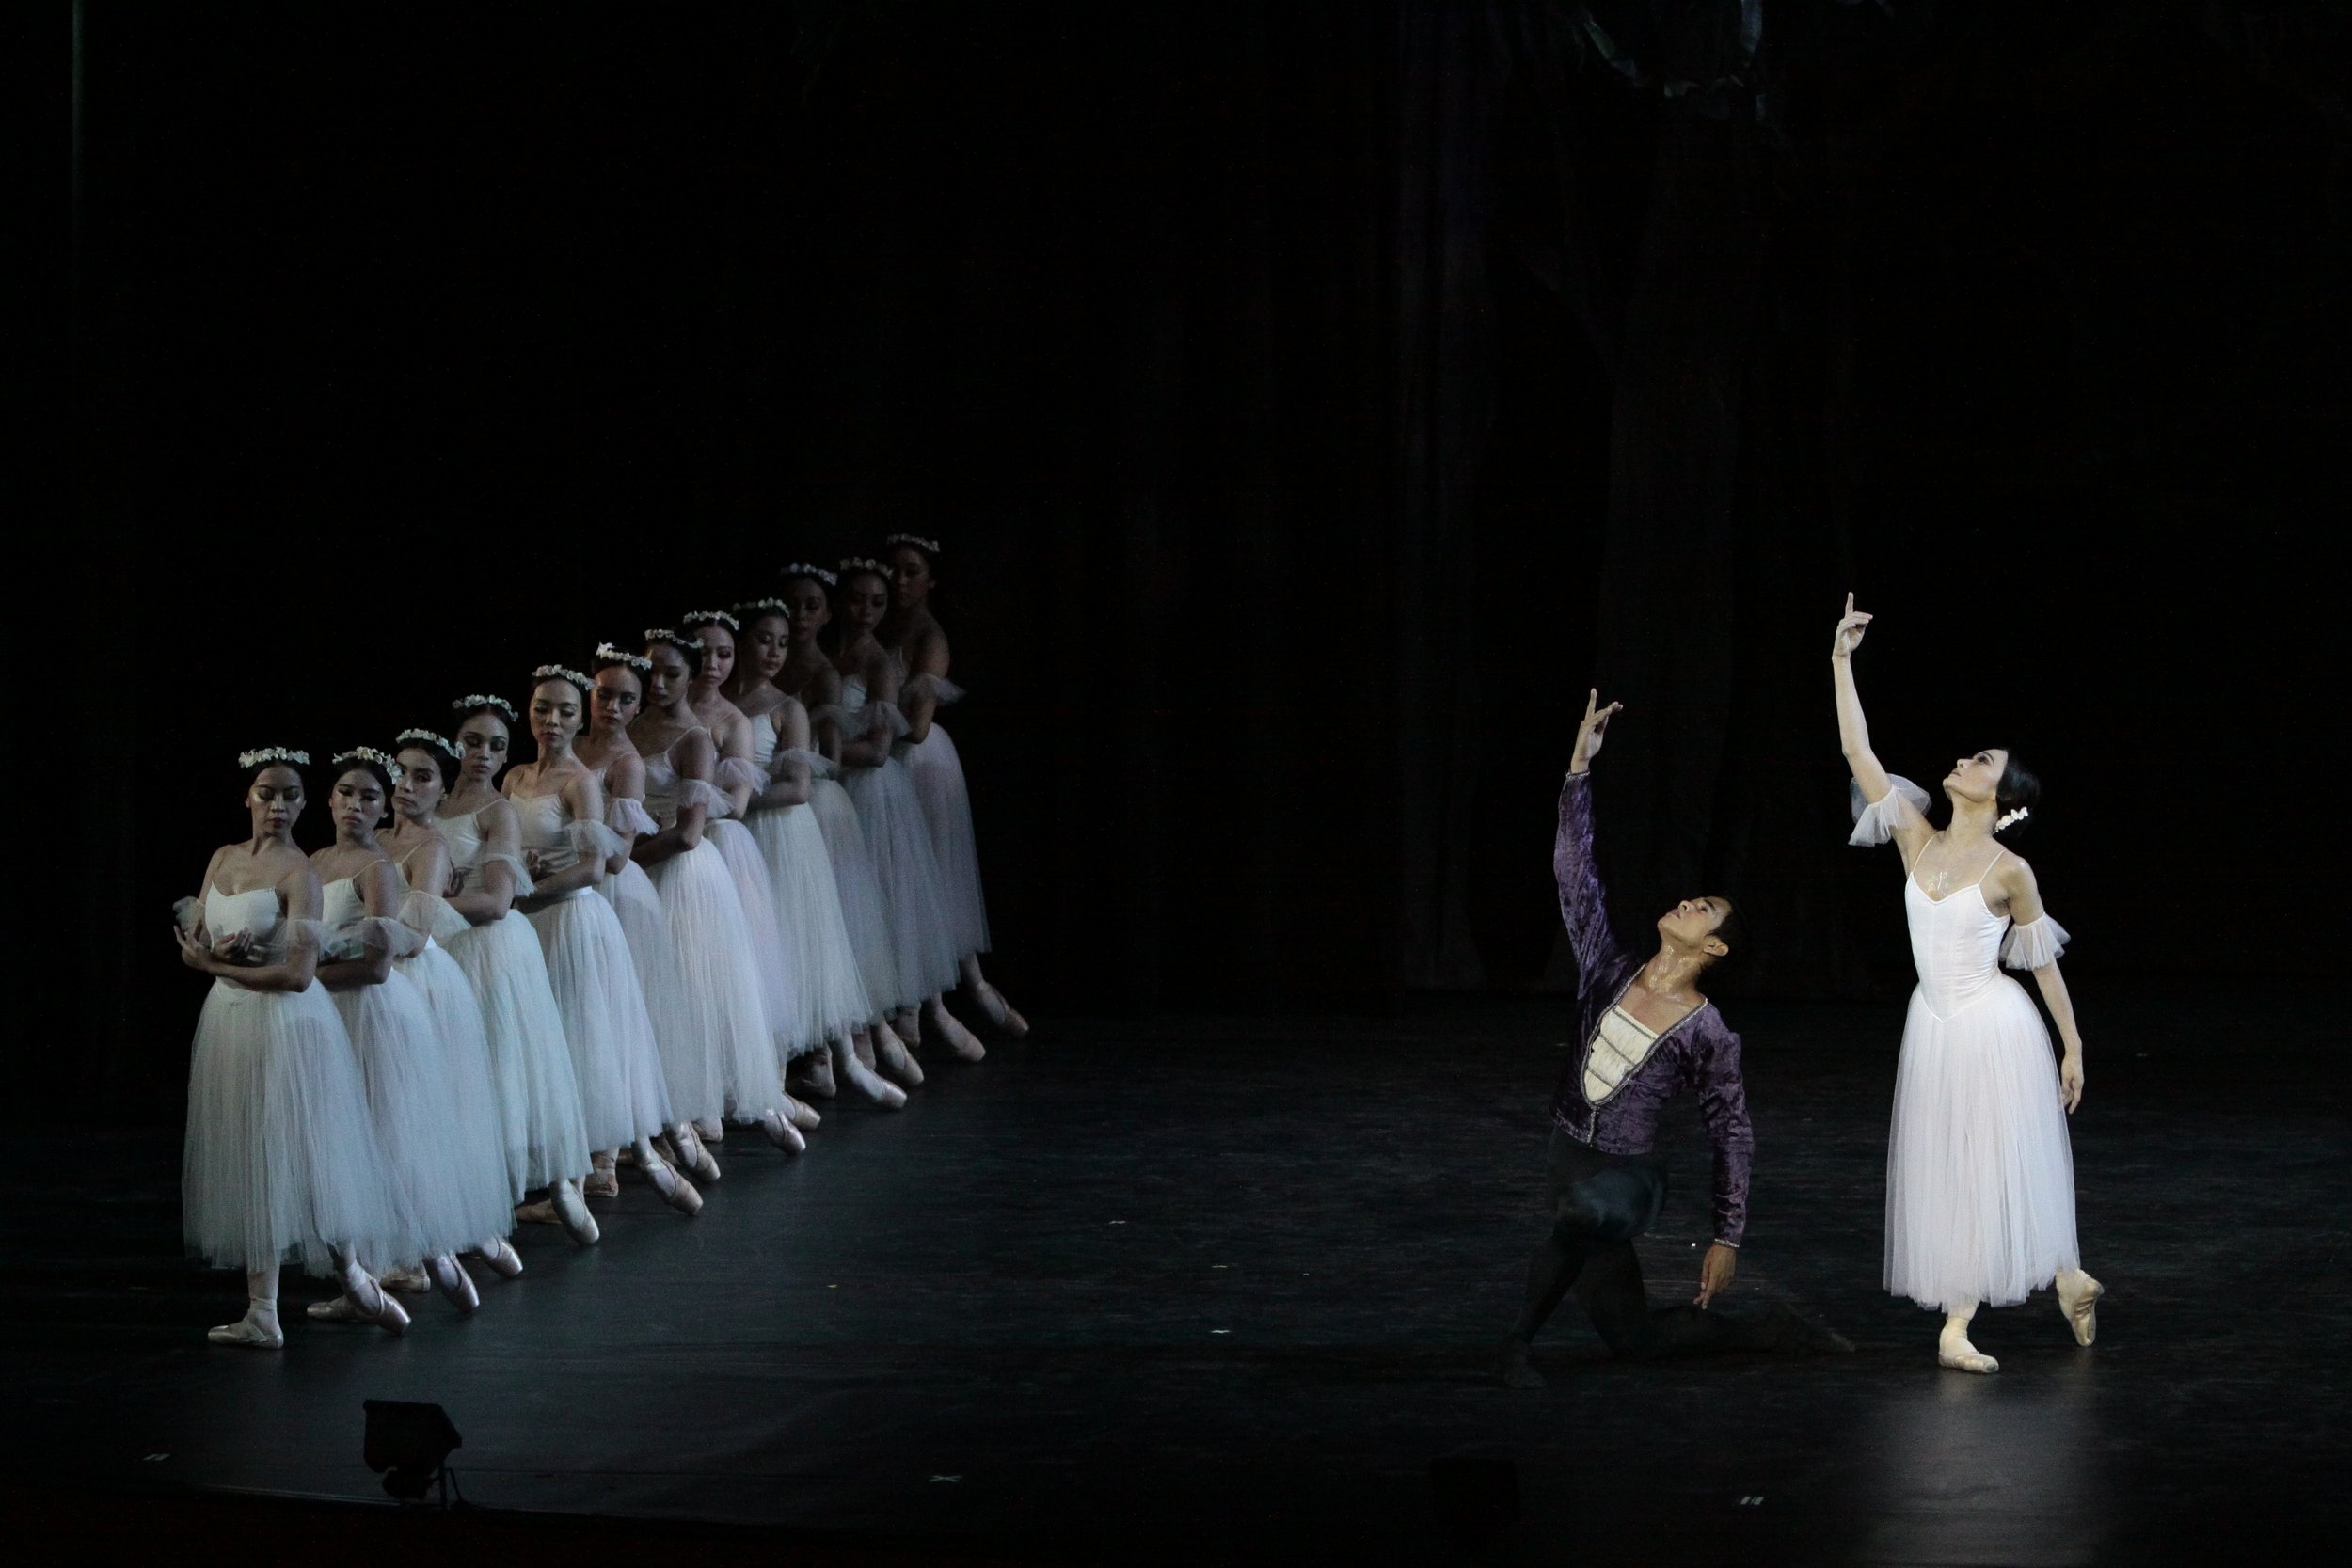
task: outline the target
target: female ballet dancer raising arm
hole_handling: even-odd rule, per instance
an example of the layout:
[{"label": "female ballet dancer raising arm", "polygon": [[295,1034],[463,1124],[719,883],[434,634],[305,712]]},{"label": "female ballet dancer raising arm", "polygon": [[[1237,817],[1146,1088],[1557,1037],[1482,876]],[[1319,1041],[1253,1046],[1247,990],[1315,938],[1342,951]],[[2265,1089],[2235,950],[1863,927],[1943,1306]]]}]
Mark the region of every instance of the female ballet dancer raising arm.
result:
[{"label": "female ballet dancer raising arm", "polygon": [[678,630],[700,642],[704,656],[691,686],[691,701],[696,719],[712,734],[719,753],[712,781],[726,798],[725,813],[713,812],[704,834],[719,850],[737,887],[743,939],[752,956],[770,1028],[785,1117],[802,1130],[815,1130],[821,1117],[812,1107],[781,1090],[782,1064],[800,1052],[793,1039],[793,1022],[803,1003],[792,988],[765,860],[745,819],[752,801],[769,783],[754,737],[755,725],[721,690],[734,673],[740,623],[730,611],[699,610],[684,616]]},{"label": "female ballet dancer raising arm", "polygon": [[470,927],[447,942],[481,1006],[501,1119],[510,1200],[520,1203],[532,1190],[546,1189],[548,1207],[577,1244],[594,1245],[600,1234],[579,1192],[578,1176],[590,1167],[591,1154],[577,1069],[538,937],[516,901],[529,887],[516,815],[497,785],[508,763],[516,711],[503,697],[474,693],[453,703],[459,764],[455,780],[432,810],[433,825],[446,842],[459,885],[446,901]]},{"label": "female ballet dancer raising arm", "polygon": [[997,1028],[1017,1040],[1029,1033],[1026,1022],[985,977],[979,958],[991,945],[967,784],[956,743],[935,721],[939,705],[959,700],[963,693],[948,680],[951,650],[930,605],[940,547],[936,540],[895,533],[887,540],[882,559],[893,567],[892,606],[877,635],[898,660],[905,679],[900,705],[907,721],[907,760],[931,836],[965,990]]},{"label": "female ballet dancer raising arm", "polygon": [[920,996],[908,996],[897,962],[880,883],[855,807],[837,777],[843,740],[840,673],[820,645],[819,635],[832,619],[832,594],[839,579],[830,569],[796,562],[783,568],[783,596],[791,610],[790,646],[776,682],[803,704],[809,716],[814,750],[826,766],[812,769],[809,801],[832,864],[842,918],[856,959],[868,1007],[863,1026],[851,1033],[851,1053],[867,1071],[878,1069],[908,1089],[923,1083],[922,1070],[886,1021],[886,1015],[919,1002]]},{"label": "female ballet dancer raising arm", "polygon": [[365,1089],[341,1015],[317,981],[322,884],[292,835],[306,802],[304,752],[272,747],[240,756],[250,835],[214,852],[196,897],[183,905],[175,935],[183,964],[213,980],[198,1024],[190,1068],[183,1185],[185,1243],[214,1266],[245,1270],[248,1307],[244,1318],[208,1332],[215,1344],[254,1349],[283,1347],[277,1300],[280,1266],[293,1259],[313,1274],[338,1275],[345,1292],[388,1332],[401,1333],[408,1319],[358,1259],[398,1244],[409,1227],[375,1135]]},{"label": "female ballet dancer raising arm", "polygon": [[[399,918],[407,891],[399,870],[375,835],[393,794],[394,757],[365,746],[335,756],[329,799],[336,841],[310,857],[323,884],[324,919],[337,933],[332,960],[322,965],[319,977],[334,998],[360,1065],[379,1144],[408,1210],[412,1229],[407,1244],[384,1258],[385,1263],[417,1264],[463,1313],[479,1307],[478,1291],[455,1256],[459,1249],[497,1245],[513,1225],[498,1129],[478,1098],[486,1085],[486,1067],[463,1059],[464,1038],[453,1044],[406,963],[425,951],[428,935]],[[328,1322],[373,1319],[358,1299],[348,1296],[310,1307],[310,1315]]]},{"label": "female ballet dancer raising arm", "polygon": [[[2061,1309],[2080,1344],[2093,1342],[2101,1284],[2079,1268],[2071,1151],[2065,1120],[2083,1098],[2082,1041],[2058,962],[2068,935],[2045,911],[2031,867],[1994,838],[2027,818],[2041,786],[2010,752],[1997,746],[1960,758],[1943,782],[1952,818],[1940,832],[1925,818],[1926,792],[1886,771],[1872,751],[1851,663],[1872,616],[1854,611],[1851,594],[1833,641],[1833,679],[1842,747],[1863,802],[1852,843],[1898,843],[1906,870],[1905,902],[1918,977],[1903,1036],[1888,1150],[1884,1287],[1946,1314],[1937,1351],[1942,1366],[1987,1374],[1999,1365],[1971,1343],[1967,1328],[1979,1304],[2012,1305],[2054,1281]],[[2024,989],[1999,973],[1998,964],[2031,970],[2064,1040],[2064,1060],[2053,1070],[2048,1033]]]},{"label": "female ballet dancer raising arm", "polygon": [[[665,1069],[678,1044],[663,1036],[681,1027],[683,971],[654,883],[633,854],[638,840],[661,831],[645,808],[645,768],[627,728],[642,713],[644,678],[652,667],[647,659],[609,643],[600,643],[591,663],[591,727],[574,750],[605,792],[607,823],[619,846],[607,860],[608,878],[599,890],[612,906],[626,934]],[[674,1087],[669,1143],[679,1164],[698,1181],[717,1182],[723,1173],[691,1121],[681,1115]],[[612,1156],[600,1150],[585,1190],[592,1196],[618,1196],[617,1172]],[[713,1122],[714,1141],[722,1130]]]},{"label": "female ballet dancer raising arm", "polygon": [[591,1149],[634,1148],[640,1168],[666,1202],[689,1217],[701,1212],[699,1192],[654,1150],[650,1142],[673,1118],[653,1025],[624,932],[611,905],[596,894],[615,844],[597,781],[571,751],[585,716],[592,681],[584,674],[550,664],[534,671],[529,715],[538,760],[509,770],[503,789],[516,810],[534,893],[523,903],[547,958],[549,978],[574,1054]]},{"label": "female ballet dancer raising arm", "polygon": [[[945,896],[928,828],[905,765],[895,752],[906,722],[897,705],[901,684],[897,664],[875,635],[887,608],[891,569],[869,558],[843,561],[836,595],[842,638],[833,658],[842,677],[844,781],[859,816],[882,888],[903,989],[920,1000],[920,1023],[930,1024],[956,1055],[970,1062],[983,1058],[984,1049],[944,1006],[940,996],[958,982],[959,967],[946,919]],[[893,1020],[894,1028],[912,1044],[918,1038],[917,1014]]]},{"label": "female ballet dancer raising arm", "polygon": [[712,784],[716,748],[691,709],[691,683],[705,656],[702,642],[674,628],[647,631],[644,656],[651,661],[644,710],[629,730],[645,768],[646,807],[662,830],[638,841],[634,853],[655,883],[683,979],[675,1001],[675,1024],[660,1033],[672,1053],[665,1061],[681,1115],[716,1125],[721,1115],[758,1126],[770,1142],[789,1154],[803,1152],[805,1142],[784,1113],[781,1072],[737,879],[707,828],[729,809],[729,800]]},{"label": "female ballet dancer raising arm", "polygon": [[871,1010],[842,911],[836,880],[811,800],[817,768],[832,767],[813,753],[805,706],[775,684],[791,647],[790,613],[785,600],[772,597],[733,607],[742,623],[737,665],[724,693],[750,721],[753,762],[761,768],[766,786],[751,800],[747,822],[770,877],[788,995],[798,1006],[787,1021],[787,1062],[810,1092],[828,1099],[835,1093],[835,1068],[865,1097],[890,1109],[904,1106],[904,1091],[874,1075],[857,1057],[852,1042]]}]

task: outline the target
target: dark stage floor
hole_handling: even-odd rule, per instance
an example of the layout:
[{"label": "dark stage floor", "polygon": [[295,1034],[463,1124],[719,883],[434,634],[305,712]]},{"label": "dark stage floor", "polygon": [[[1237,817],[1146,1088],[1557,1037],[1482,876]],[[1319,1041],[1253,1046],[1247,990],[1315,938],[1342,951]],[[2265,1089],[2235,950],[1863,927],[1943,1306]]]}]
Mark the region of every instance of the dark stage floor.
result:
[{"label": "dark stage floor", "polygon": [[[405,1340],[301,1321],[316,1284],[294,1285],[290,1348],[274,1357],[208,1348],[200,1330],[240,1310],[240,1284],[178,1258],[176,1141],[117,1132],[23,1143],[5,1218],[12,1513],[62,1497],[87,1539],[226,1506],[178,1507],[179,1488],[380,1499],[359,1455],[363,1397],[441,1402],[466,1436],[455,1461],[468,1499],[488,1508],[739,1523],[785,1559],[875,1549],[923,1560],[1469,1560],[1433,1508],[1432,1459],[1511,1461],[1523,1515],[1490,1545],[1499,1561],[2143,1562],[2255,1548],[2342,1519],[2347,1396],[2346,1088],[2330,1012],[2232,1000],[2141,1002],[2083,987],[2093,1051],[2088,1104],[2074,1125],[2086,1263],[2110,1286],[2096,1349],[2076,1350],[2048,1298],[1979,1321],[2005,1371],[1988,1381],[1935,1369],[1931,1316],[1879,1293],[1881,1164],[1900,1006],[1741,1006],[1759,1149],[1752,1227],[1732,1307],[1788,1300],[1858,1343],[1850,1357],[1615,1365],[1569,1308],[1541,1354],[1550,1388],[1514,1394],[1490,1381],[1490,1348],[1514,1313],[1522,1259],[1539,1228],[1545,1102],[1561,1064],[1559,1005],[1535,1001],[1420,1004],[1404,1019],[1060,1026],[973,1069],[944,1066],[903,1116],[835,1108],[798,1163],[737,1134],[704,1216],[681,1222],[631,1184],[592,1252],[538,1228],[519,1239],[530,1269],[468,1322],[425,1300]],[[1677,1132],[1675,1199],[1644,1252],[1655,1297],[1690,1290],[1708,1226],[1705,1147],[1690,1120]]]}]

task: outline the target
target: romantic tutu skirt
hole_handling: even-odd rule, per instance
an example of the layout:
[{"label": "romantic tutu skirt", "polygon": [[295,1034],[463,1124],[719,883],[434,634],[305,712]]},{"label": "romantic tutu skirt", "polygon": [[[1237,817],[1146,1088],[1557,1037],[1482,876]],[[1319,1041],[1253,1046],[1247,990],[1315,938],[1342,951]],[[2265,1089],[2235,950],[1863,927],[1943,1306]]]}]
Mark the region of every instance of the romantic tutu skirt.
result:
[{"label": "romantic tutu skirt", "polygon": [[319,1276],[332,1273],[331,1245],[362,1257],[399,1249],[411,1232],[408,1217],[378,1145],[361,1071],[340,1013],[325,989],[314,983],[302,992],[251,990],[216,978],[199,1014],[191,1061],[183,1178],[183,1228],[187,1247],[215,1266],[250,1271],[291,1262]]},{"label": "romantic tutu skirt", "polygon": [[662,908],[679,977],[676,995],[662,1005],[676,1007],[675,1031],[665,1022],[662,1036],[680,1044],[665,1063],[680,1098],[691,1093],[694,1117],[728,1114],[746,1121],[782,1107],[781,1081],[741,904],[722,850],[707,836],[692,849],[659,862],[649,871]]},{"label": "romantic tutu skirt", "polygon": [[922,742],[907,747],[907,765],[929,832],[938,872],[943,917],[958,959],[989,950],[990,940],[974,824],[964,772],[952,737],[934,721]]},{"label": "romantic tutu skirt", "polygon": [[882,892],[855,807],[845,787],[834,779],[814,779],[809,805],[818,824],[834,877],[843,920],[874,1017],[918,1005],[925,998],[903,982],[896,958]]},{"label": "romantic tutu skirt", "polygon": [[451,937],[446,949],[470,989],[478,1006],[493,1084],[510,1200],[559,1180],[580,1177],[589,1168],[590,1153],[578,1078],[539,941],[526,916],[514,912]]},{"label": "romantic tutu skirt", "polygon": [[863,1026],[873,1014],[843,913],[841,895],[813,804],[798,804],[755,812],[748,822],[770,877],[783,961],[797,1007],[782,1025],[792,1055],[815,1050]]},{"label": "romantic tutu skirt", "polygon": [[753,954],[771,1037],[772,1057],[780,1062],[804,1048],[796,1046],[790,1021],[799,1014],[802,1006],[784,950],[780,913],[776,906],[769,869],[754,829],[733,818],[710,822],[706,835],[718,845],[736,887],[744,914],[744,930]]},{"label": "romantic tutu skirt", "polygon": [[615,911],[627,940],[656,1042],[673,1119],[682,1120],[717,1114],[717,1101],[710,1100],[708,1109],[701,1108],[708,1098],[693,1089],[698,1078],[674,1071],[674,1059],[703,1055],[703,1044],[691,1036],[677,960],[660,897],[646,869],[632,860],[600,884],[599,891]]},{"label": "romantic tutu skirt", "polygon": [[467,1183],[500,1196],[501,1219],[492,1229],[468,1239],[469,1247],[506,1234],[512,1228],[510,1186],[500,1101],[492,1072],[481,1009],[458,963],[435,941],[415,957],[398,961],[395,970],[408,976],[423,997],[443,1049],[443,1066],[452,1090],[454,1119],[450,1138],[467,1173]]},{"label": "romantic tutu skirt", "polygon": [[2071,1148],[2051,1043],[2037,1008],[2018,983],[1999,976],[1967,1006],[1940,1018],[1917,991],[1912,998],[1900,1052],[1887,1163],[1884,1287],[1939,1310],[1971,1300],[1996,1307],[2018,1303],[2061,1270],[2079,1267]]},{"label": "romantic tutu skirt", "polygon": [[894,756],[878,767],[850,769],[844,783],[854,804],[882,894],[884,917],[902,986],[916,1001],[952,990],[959,980],[959,962],[943,916],[939,877],[928,830],[906,767]]},{"label": "romantic tutu skirt", "polygon": [[395,966],[384,981],[332,993],[359,1065],[378,1147],[399,1194],[406,1200],[408,1229],[402,1244],[360,1254],[372,1267],[403,1264],[479,1244],[512,1230],[511,1204],[498,1146],[473,1142],[474,1118],[459,1102],[459,1073],[421,989]]},{"label": "romantic tutu skirt", "polygon": [[579,1083],[589,1148],[601,1150],[620,1148],[659,1131],[673,1118],[660,1055],[632,955],[612,905],[584,887],[530,912],[529,919],[539,939]]}]

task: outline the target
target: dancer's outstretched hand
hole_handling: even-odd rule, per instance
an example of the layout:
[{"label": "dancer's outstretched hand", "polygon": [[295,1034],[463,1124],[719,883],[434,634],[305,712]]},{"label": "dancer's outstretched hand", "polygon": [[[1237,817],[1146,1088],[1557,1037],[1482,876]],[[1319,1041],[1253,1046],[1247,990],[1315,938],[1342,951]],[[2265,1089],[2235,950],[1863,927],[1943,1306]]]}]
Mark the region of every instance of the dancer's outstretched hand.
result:
[{"label": "dancer's outstretched hand", "polygon": [[1602,747],[1606,728],[1611,719],[1622,709],[1623,704],[1614,702],[1602,706],[1597,704],[1597,689],[1588,691],[1588,702],[1579,727],[1570,769],[1570,773],[1581,773],[1588,769],[1591,760]]},{"label": "dancer's outstretched hand", "polygon": [[1728,1289],[1736,1274],[1738,1256],[1737,1249],[1718,1243],[1710,1244],[1703,1259],[1699,1291],[1693,1300],[1701,1308],[1708,1306],[1716,1294]]},{"label": "dancer's outstretched hand", "polygon": [[1871,614],[1854,610],[1853,594],[1850,592],[1846,599],[1845,610],[1834,637],[1833,657],[1838,658],[1848,657],[1863,641],[1868,623],[1873,619]]},{"label": "dancer's outstretched hand", "polygon": [[2081,1103],[2084,1088],[2084,1069],[2079,1053],[2068,1052],[2062,1058],[2059,1073],[2063,1108],[2071,1115]]}]

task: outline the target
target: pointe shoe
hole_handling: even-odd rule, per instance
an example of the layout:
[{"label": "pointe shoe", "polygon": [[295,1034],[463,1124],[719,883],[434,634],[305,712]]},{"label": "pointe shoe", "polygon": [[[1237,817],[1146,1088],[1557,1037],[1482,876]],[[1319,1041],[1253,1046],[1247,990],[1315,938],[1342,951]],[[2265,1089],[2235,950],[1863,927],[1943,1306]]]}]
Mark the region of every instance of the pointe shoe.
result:
[{"label": "pointe shoe", "polygon": [[969,989],[974,999],[995,1028],[1016,1040],[1024,1038],[1029,1034],[1029,1026],[1023,1016],[1013,1008],[992,984],[984,982]]},{"label": "pointe shoe", "polygon": [[830,1052],[821,1047],[800,1060],[806,1064],[803,1070],[802,1081],[805,1092],[818,1098],[835,1099],[837,1087]]},{"label": "pointe shoe", "polygon": [[877,1069],[909,1089],[922,1085],[925,1074],[896,1035],[885,1031],[878,1031],[875,1048]]},{"label": "pointe shoe", "polygon": [[616,1168],[599,1166],[592,1170],[581,1182],[581,1193],[584,1197],[617,1197],[620,1194]]},{"label": "pointe shoe", "polygon": [[520,1275],[525,1270],[521,1258],[505,1239],[500,1238],[484,1243],[478,1250],[485,1264],[502,1279],[511,1280]]},{"label": "pointe shoe", "polygon": [[690,1124],[698,1138],[707,1144],[723,1144],[725,1133],[723,1122],[717,1117],[697,1118]]},{"label": "pointe shoe", "polygon": [[853,1054],[846,1054],[840,1068],[850,1087],[879,1105],[891,1110],[902,1110],[907,1102],[907,1096],[904,1090],[879,1076],[858,1061]]},{"label": "pointe shoe", "polygon": [[516,1205],[513,1212],[517,1224],[554,1225],[563,1223],[551,1200],[543,1199]]},{"label": "pointe shoe", "polygon": [[785,1152],[796,1155],[805,1152],[806,1144],[799,1131],[780,1114],[771,1111],[764,1114],[758,1124],[762,1132],[771,1144]]},{"label": "pointe shoe", "polygon": [[787,1092],[785,1096],[785,1102],[781,1109],[784,1118],[794,1127],[803,1132],[815,1131],[821,1123],[821,1115],[812,1107]]},{"label": "pointe shoe", "polygon": [[698,1190],[678,1171],[666,1165],[655,1165],[647,1168],[645,1173],[649,1181],[666,1203],[690,1218],[702,1211],[703,1200]]},{"label": "pointe shoe", "polygon": [[2058,1288],[2060,1307],[2079,1345],[2089,1347],[2094,1343],[2097,1330],[2096,1306],[2104,1294],[2104,1285],[2086,1274],[2080,1274],[2081,1285],[2077,1291],[2070,1295],[2062,1283]]},{"label": "pointe shoe", "polygon": [[549,1200],[558,1220],[576,1243],[583,1246],[596,1244],[600,1238],[599,1227],[575,1188],[568,1181],[559,1183],[551,1189]]},{"label": "pointe shoe", "polygon": [[934,1006],[932,1022],[937,1033],[951,1053],[964,1062],[978,1062],[986,1056],[985,1047],[957,1019],[943,1006]]},{"label": "pointe shoe", "polygon": [[425,1294],[435,1287],[423,1267],[410,1265],[385,1271],[379,1277],[379,1282],[385,1290],[406,1294]]},{"label": "pointe shoe", "polygon": [[262,1350],[275,1350],[283,1348],[284,1338],[274,1308],[263,1312],[249,1307],[247,1314],[237,1322],[209,1328],[206,1337],[211,1343],[229,1347]]},{"label": "pointe shoe", "polygon": [[1966,1338],[1939,1338],[1938,1360],[1941,1367],[1979,1374],[1990,1375],[1999,1371],[1999,1365],[1996,1359],[1980,1352]]},{"label": "pointe shoe", "polygon": [[460,1261],[452,1254],[443,1254],[428,1260],[426,1268],[434,1286],[462,1313],[470,1314],[480,1307],[478,1289]]},{"label": "pointe shoe", "polygon": [[898,1037],[909,1049],[920,1049],[922,1021],[919,1009],[893,1015],[885,1021],[884,1026]]},{"label": "pointe shoe", "polygon": [[863,1033],[852,1038],[851,1053],[860,1064],[869,1071],[875,1070],[877,1066],[875,1051],[869,1038]]},{"label": "pointe shoe", "polygon": [[675,1162],[677,1167],[691,1174],[695,1180],[707,1183],[716,1182],[722,1179],[722,1171],[715,1159],[702,1143],[691,1125],[680,1124],[674,1131],[670,1142],[678,1156]]},{"label": "pointe shoe", "polygon": [[410,1322],[407,1312],[395,1298],[382,1290],[379,1281],[354,1265],[346,1267],[343,1277],[347,1297],[361,1320],[371,1322],[387,1333],[395,1336],[404,1334]]},{"label": "pointe shoe", "polygon": [[311,1321],[337,1323],[357,1323],[373,1322],[372,1318],[360,1310],[349,1295],[345,1294],[324,1301],[310,1303],[305,1309],[306,1316]]}]

